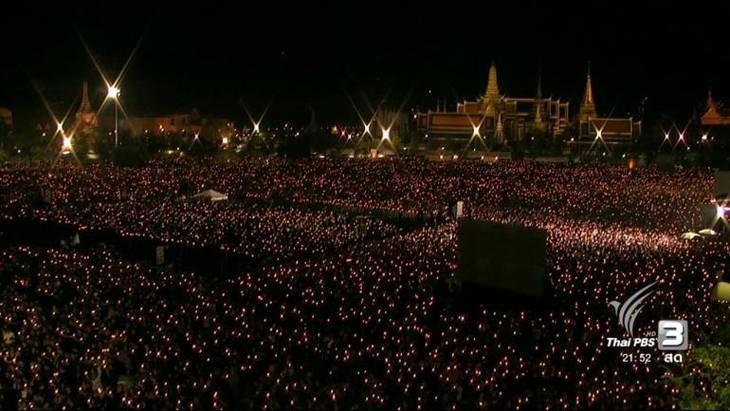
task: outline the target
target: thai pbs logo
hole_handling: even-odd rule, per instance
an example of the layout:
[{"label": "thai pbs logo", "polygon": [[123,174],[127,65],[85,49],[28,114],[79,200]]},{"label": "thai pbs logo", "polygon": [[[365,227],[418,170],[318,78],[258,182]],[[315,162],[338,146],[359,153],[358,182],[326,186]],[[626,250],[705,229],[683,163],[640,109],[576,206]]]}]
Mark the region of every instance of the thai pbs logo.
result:
[{"label": "thai pbs logo", "polygon": [[[607,347],[657,347],[663,351],[679,351],[688,349],[688,324],[686,320],[659,320],[656,333],[652,331],[641,337],[634,337],[634,326],[637,318],[644,307],[647,299],[656,291],[655,287],[657,283],[656,281],[645,286],[632,294],[623,302],[612,300],[609,304],[613,309],[619,323],[628,334],[630,338],[625,339],[613,337],[607,337]],[[674,362],[681,361],[681,355],[672,357],[670,353],[664,356],[666,362]],[[666,357],[677,358],[673,361]]]}]

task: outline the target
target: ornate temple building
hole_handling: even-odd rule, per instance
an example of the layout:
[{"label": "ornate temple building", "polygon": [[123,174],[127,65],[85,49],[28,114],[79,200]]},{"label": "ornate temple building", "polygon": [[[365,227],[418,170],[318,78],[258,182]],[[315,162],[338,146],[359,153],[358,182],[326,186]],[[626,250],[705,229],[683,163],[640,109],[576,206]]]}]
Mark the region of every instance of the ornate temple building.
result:
[{"label": "ornate temple building", "polygon": [[590,66],[589,66],[583,98],[581,105],[579,109],[578,118],[578,122],[582,124],[587,123],[592,119],[600,118],[597,113],[594,99],[591,79],[590,72]]},{"label": "ornate temple building", "polygon": [[73,128],[76,134],[89,134],[94,132],[98,124],[97,119],[96,112],[92,109],[88,93],[88,86],[87,82],[83,82],[82,101],[80,106],[75,115],[75,122]]},{"label": "ornate temple building", "polygon": [[458,103],[455,112],[433,111],[417,114],[417,123],[418,131],[432,137],[472,137],[477,129],[481,137],[492,137],[499,143],[524,139],[540,134],[555,136],[562,134],[569,124],[569,102],[542,96],[541,78],[539,74],[535,97],[510,97],[500,94],[497,77],[497,66],[492,62],[489,71],[486,92],[475,101],[465,101]]},{"label": "ornate temple building", "polygon": [[634,120],[632,117],[614,117],[610,116],[606,117],[600,116],[597,111],[593,91],[589,65],[584,94],[576,120],[578,131],[577,141],[573,141],[573,145],[580,144],[590,144],[592,147],[597,141],[606,146],[621,146],[631,144],[641,133],[641,121]]},{"label": "ornate temple building", "polygon": [[[417,130],[430,138],[446,140],[456,137],[468,138],[478,133],[482,137],[493,137],[496,143],[524,140],[539,135],[554,137],[559,136],[572,126],[570,145],[575,146],[587,145],[592,147],[596,141],[601,141],[604,147],[627,145],[633,142],[641,133],[641,121],[630,117],[601,116],[596,108],[589,66],[583,98],[577,113],[572,119],[569,112],[569,102],[551,98],[544,97],[542,92],[541,75],[539,75],[535,97],[509,97],[500,93],[497,77],[497,69],[493,61],[489,70],[486,93],[474,101],[464,101],[457,104],[456,111],[451,112],[439,109],[417,114]],[[711,108],[707,114],[709,122],[716,117]],[[725,120],[730,124],[730,114]]]},{"label": "ornate temple building", "polygon": [[[90,102],[88,91],[88,83],[84,82],[82,88],[82,98],[81,103],[75,114],[73,125],[70,128],[65,126],[65,131],[66,135],[72,138],[74,150],[79,155],[87,155],[91,158],[95,158],[99,140],[99,132],[97,114],[93,109]],[[49,133],[48,124],[41,130],[41,135],[44,136]],[[52,126],[52,130],[56,128]]]},{"label": "ornate temple building", "polygon": [[713,100],[711,91],[709,89],[705,113],[701,116],[700,121],[702,126],[725,126],[730,125],[730,110],[724,108],[721,103],[719,103]]}]

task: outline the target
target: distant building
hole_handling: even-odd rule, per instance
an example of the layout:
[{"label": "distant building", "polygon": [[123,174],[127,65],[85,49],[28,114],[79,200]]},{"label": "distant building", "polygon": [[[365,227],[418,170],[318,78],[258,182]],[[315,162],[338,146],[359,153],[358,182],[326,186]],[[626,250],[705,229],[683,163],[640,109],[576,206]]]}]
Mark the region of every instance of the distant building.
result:
[{"label": "distant building", "polygon": [[569,126],[569,102],[549,97],[545,98],[542,94],[541,79],[539,74],[536,95],[532,97],[509,97],[500,94],[497,78],[496,66],[493,61],[489,70],[486,92],[475,101],[463,101],[457,104],[456,111],[437,110],[417,114],[417,126],[419,131],[431,137],[461,137],[470,138],[477,130],[481,137],[493,137],[499,143],[511,140],[523,140],[536,134],[546,134],[552,136],[560,135]]},{"label": "distant building", "polygon": [[590,66],[588,70],[585,89],[582,102],[581,103],[577,117],[578,122],[581,124],[589,123],[591,119],[595,119],[599,118],[596,108],[593,93],[590,71]]},{"label": "distant building", "polygon": [[74,129],[76,133],[92,133],[97,125],[98,125],[96,113],[92,108],[88,94],[88,86],[87,82],[83,82],[82,101],[75,115],[75,121],[73,129]]},{"label": "distant building", "polygon": [[12,130],[13,126],[13,115],[11,110],[6,108],[0,107],[0,120],[3,124],[7,131],[8,130]]},{"label": "distant building", "polygon": [[632,119],[634,117],[603,117],[598,114],[595,103],[589,66],[583,99],[576,117],[578,129],[578,141],[573,143],[594,145],[597,139],[608,145],[623,146],[633,143],[635,139],[639,137],[641,133],[641,121]]},{"label": "distant building", "polygon": [[234,124],[230,119],[201,116],[197,108],[188,113],[176,113],[154,116],[137,116],[129,117],[128,122],[132,137],[146,136],[180,134],[187,135],[202,135],[208,137],[221,138],[231,138],[237,131]]},{"label": "distant building", "polygon": [[711,90],[709,90],[707,100],[705,113],[701,117],[701,126],[725,126],[730,125],[730,110],[724,108],[721,103],[715,102],[712,97]]},{"label": "distant building", "polygon": [[579,128],[581,136],[593,140],[600,135],[603,140],[607,142],[624,143],[632,143],[634,139],[639,137],[641,133],[641,121],[634,121],[631,117],[623,118],[602,118],[588,118],[585,122],[581,122]]}]

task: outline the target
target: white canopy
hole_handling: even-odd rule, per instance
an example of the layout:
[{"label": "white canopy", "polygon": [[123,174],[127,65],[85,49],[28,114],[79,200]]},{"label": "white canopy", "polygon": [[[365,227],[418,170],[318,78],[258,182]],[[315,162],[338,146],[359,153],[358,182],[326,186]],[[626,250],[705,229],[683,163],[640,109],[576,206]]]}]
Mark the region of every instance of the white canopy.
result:
[{"label": "white canopy", "polygon": [[683,239],[693,239],[701,236],[700,234],[693,232],[685,232],[680,236],[682,240]]},{"label": "white canopy", "polygon": [[210,199],[210,200],[215,202],[216,201],[227,200],[228,196],[227,195],[211,189],[210,189],[203,191],[193,196],[193,198],[199,198]]}]

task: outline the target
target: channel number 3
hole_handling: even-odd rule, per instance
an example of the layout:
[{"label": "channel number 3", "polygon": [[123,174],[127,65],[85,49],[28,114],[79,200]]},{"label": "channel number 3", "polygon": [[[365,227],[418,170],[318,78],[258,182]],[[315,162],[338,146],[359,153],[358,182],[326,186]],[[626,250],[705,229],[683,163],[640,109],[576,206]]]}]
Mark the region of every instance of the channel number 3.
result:
[{"label": "channel number 3", "polygon": [[661,350],[687,350],[688,346],[688,340],[687,336],[688,328],[687,320],[660,320],[658,327],[658,348]]}]

